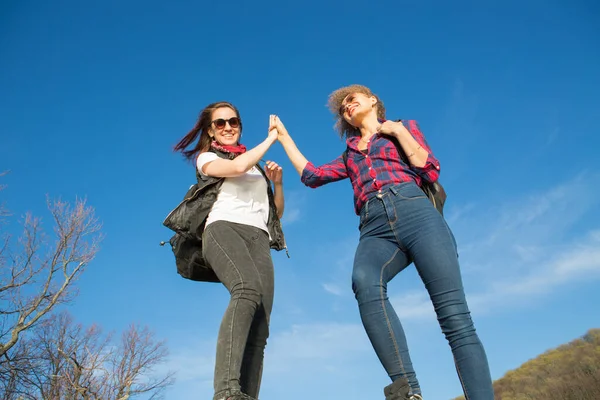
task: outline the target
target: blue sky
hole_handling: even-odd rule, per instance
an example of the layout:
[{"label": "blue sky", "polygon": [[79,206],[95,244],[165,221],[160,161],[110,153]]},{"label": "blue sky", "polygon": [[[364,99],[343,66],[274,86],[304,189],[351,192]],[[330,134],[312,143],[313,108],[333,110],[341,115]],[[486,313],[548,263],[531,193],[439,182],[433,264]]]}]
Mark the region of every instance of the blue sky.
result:
[{"label": "blue sky", "polygon": [[[193,126],[198,112],[212,101],[227,100],[239,106],[244,122],[243,142],[251,147],[265,138],[269,113],[279,114],[305,155],[315,163],[325,163],[342,153],[344,145],[332,130],[333,120],[325,106],[328,93],[352,82],[367,85],[384,100],[390,118],[417,119],[442,166],[441,180],[449,194],[445,216],[457,236],[467,296],[495,379],[547,349],[582,335],[587,329],[600,326],[598,283],[600,279],[600,174],[597,169],[600,104],[600,8],[595,1],[443,1],[248,2],[111,1],[3,2],[0,6],[0,170],[12,170],[2,181],[9,187],[1,194],[17,217],[29,210],[46,217],[45,195],[71,200],[84,195],[103,222],[105,238],[100,253],[81,279],[79,296],[70,309],[79,321],[119,332],[132,322],[149,325],[168,342],[172,354],[167,369],[178,369],[177,382],[167,393],[167,399],[211,398],[215,337],[229,295],[221,285],[185,281],[176,274],[172,253],[157,244],[171,235],[161,222],[194,180],[194,169],[170,149]],[[359,237],[349,181],[344,181],[315,190],[304,187],[278,144],[267,155],[283,166],[287,205],[284,226],[291,257],[275,252],[276,294],[261,399],[383,398],[382,389],[389,381],[364,335],[350,285],[352,258]],[[427,399],[449,399],[461,393],[451,355],[413,266],[394,278],[388,290],[405,326],[414,363]]]}]

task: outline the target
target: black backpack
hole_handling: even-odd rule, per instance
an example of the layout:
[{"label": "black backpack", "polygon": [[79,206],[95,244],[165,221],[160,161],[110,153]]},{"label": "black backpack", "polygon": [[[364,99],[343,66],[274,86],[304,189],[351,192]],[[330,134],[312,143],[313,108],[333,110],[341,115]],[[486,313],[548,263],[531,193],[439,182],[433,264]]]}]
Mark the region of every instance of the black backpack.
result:
[{"label": "black backpack", "polygon": [[[443,210],[444,204],[446,200],[446,194],[445,190],[441,184],[437,181],[433,183],[429,182],[422,178],[420,187],[435,207],[440,213],[443,217]],[[392,139],[397,148],[399,154],[403,161],[406,165],[410,165],[406,156],[403,150],[399,144],[395,139]],[[344,165],[347,165],[348,149],[347,147],[346,149],[342,154]]]}]

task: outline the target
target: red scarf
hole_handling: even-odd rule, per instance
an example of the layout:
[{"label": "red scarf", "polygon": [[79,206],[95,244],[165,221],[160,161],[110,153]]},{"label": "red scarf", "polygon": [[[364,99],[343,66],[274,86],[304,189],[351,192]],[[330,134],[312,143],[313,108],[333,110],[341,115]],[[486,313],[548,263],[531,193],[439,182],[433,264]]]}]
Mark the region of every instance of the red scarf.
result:
[{"label": "red scarf", "polygon": [[246,148],[243,144],[233,145],[235,146],[223,145],[219,144],[218,142],[213,140],[211,144],[211,148],[218,151],[229,154],[232,154],[233,156],[237,156],[246,152]]}]

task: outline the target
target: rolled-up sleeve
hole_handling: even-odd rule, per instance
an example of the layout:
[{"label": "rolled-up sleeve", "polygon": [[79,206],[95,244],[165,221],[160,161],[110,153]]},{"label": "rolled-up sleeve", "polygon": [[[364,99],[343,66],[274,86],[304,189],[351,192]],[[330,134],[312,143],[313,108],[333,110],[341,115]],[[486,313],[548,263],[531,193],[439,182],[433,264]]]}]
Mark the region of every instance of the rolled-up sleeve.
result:
[{"label": "rolled-up sleeve", "polygon": [[428,157],[424,166],[420,167],[411,166],[411,169],[424,179],[432,183],[438,180],[440,173],[440,164],[433,154],[416,120],[404,120],[403,124],[422,148],[428,152]]},{"label": "rolled-up sleeve", "polygon": [[347,168],[343,161],[342,156],[340,156],[332,161],[316,168],[311,162],[308,162],[303,171],[301,177],[301,182],[307,186],[313,188],[321,186],[325,184],[341,180],[348,177]]}]

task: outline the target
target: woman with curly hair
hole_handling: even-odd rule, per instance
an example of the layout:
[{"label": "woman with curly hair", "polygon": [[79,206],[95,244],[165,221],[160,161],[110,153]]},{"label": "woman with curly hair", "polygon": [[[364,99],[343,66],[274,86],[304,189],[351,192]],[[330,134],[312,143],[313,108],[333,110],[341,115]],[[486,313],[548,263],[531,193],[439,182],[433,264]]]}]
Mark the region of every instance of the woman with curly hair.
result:
[{"label": "woman with curly hair", "polygon": [[410,358],[406,338],[400,321],[387,296],[387,284],[400,272],[413,262],[429,294],[443,332],[450,345],[459,378],[467,400],[491,400],[494,396],[486,354],[475,330],[465,298],[454,237],[444,219],[420,187],[425,182],[434,182],[439,178],[440,167],[416,121],[410,120],[396,122],[386,120],[384,103],[365,86],[351,85],[337,90],[329,96],[329,106],[337,120],[336,126],[348,145],[345,153],[327,164],[317,167],[307,160],[298,149],[281,121],[276,117],[273,127],[277,129],[280,141],[304,184],[313,188],[347,178],[351,180],[354,193],[355,212],[360,218],[360,237],[354,260],[352,279],[352,286],[365,330],[379,359],[393,382],[383,390],[387,400],[422,399],[420,386]]}]

